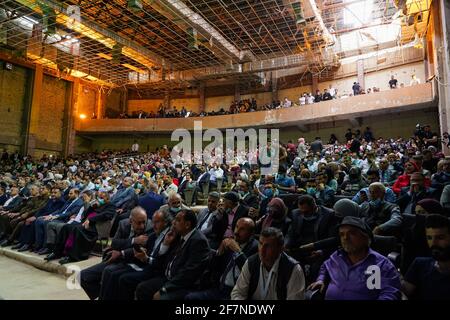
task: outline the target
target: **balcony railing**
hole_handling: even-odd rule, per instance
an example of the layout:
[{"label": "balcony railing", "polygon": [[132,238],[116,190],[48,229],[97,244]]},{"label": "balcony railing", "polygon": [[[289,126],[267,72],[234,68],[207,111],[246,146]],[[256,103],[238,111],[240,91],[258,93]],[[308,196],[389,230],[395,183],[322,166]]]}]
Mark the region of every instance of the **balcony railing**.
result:
[{"label": "balcony railing", "polygon": [[414,86],[339,99],[308,105],[264,111],[260,111],[228,115],[200,117],[176,118],[130,119],[105,119],[85,120],[77,119],[75,128],[78,132],[89,133],[138,133],[155,132],[168,133],[180,128],[194,130],[194,121],[200,121],[203,129],[215,128],[219,129],[255,127],[280,127],[296,125],[295,126],[324,122],[386,114],[397,112],[421,109],[434,106],[435,102],[431,82]]}]

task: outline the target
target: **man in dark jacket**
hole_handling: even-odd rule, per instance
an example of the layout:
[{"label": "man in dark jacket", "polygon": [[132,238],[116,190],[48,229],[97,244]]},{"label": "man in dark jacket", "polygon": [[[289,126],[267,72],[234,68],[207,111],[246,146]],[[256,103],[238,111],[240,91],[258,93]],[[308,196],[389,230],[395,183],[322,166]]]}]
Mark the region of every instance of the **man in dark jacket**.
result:
[{"label": "man in dark jacket", "polygon": [[13,247],[12,249],[19,249],[19,251],[24,251],[28,250],[33,243],[37,242],[37,248],[35,245],[36,252],[42,249],[44,238],[41,232],[37,237],[36,230],[36,223],[41,217],[52,214],[57,212],[65,205],[65,201],[61,194],[61,189],[53,188],[50,198],[44,207],[37,211],[34,215],[19,223],[17,226],[21,228],[19,244]]},{"label": "man in dark jacket", "polygon": [[223,238],[232,237],[234,229],[238,220],[243,217],[247,217],[249,210],[247,207],[240,203],[239,195],[234,192],[227,192],[224,196],[224,209],[218,209],[218,218],[212,228],[213,234],[217,235],[217,241],[220,242]]},{"label": "man in dark jacket", "polygon": [[333,211],[323,206],[317,206],[314,198],[309,195],[303,195],[299,197],[298,206],[300,207],[292,212],[292,222],[285,240],[285,245],[288,253],[294,258],[299,261],[305,271],[305,275],[308,283],[314,280],[318,273],[322,262],[327,259],[331,251],[325,250],[320,250],[305,254],[297,249],[301,246],[307,244],[331,237],[335,235],[337,221]]},{"label": "man in dark jacket", "polygon": [[411,175],[410,180],[410,186],[403,188],[397,202],[399,206],[402,213],[415,214],[415,210],[417,202],[421,200],[429,198],[439,200],[439,198],[435,189],[425,187],[425,178],[423,174],[418,172],[416,172]]},{"label": "man in dark jacket", "polygon": [[258,249],[258,241],[254,238],[255,228],[255,224],[253,220],[249,218],[242,218],[238,220],[234,233],[234,238],[228,238],[224,239],[213,257],[210,265],[208,269],[212,272],[209,274],[210,286],[207,290],[189,293],[185,298],[187,300],[215,300],[222,299],[229,300],[231,292],[238,278],[242,268],[248,257],[256,253]]},{"label": "man in dark jacket", "polygon": [[146,211],[148,218],[148,219],[152,219],[153,214],[162,206],[164,205],[164,197],[156,192],[159,190],[156,184],[151,182],[150,185],[150,190],[145,194],[140,197],[139,196],[138,204]]},{"label": "man in dark jacket", "polygon": [[6,201],[0,208],[0,215],[5,212],[12,211],[14,211],[15,208],[20,206],[24,199],[19,195],[19,189],[14,186],[10,188],[10,192],[9,197]]},{"label": "man in dark jacket", "polygon": [[5,239],[0,243],[1,246],[5,247],[13,244],[13,242],[20,234],[21,229],[22,225],[18,227],[19,223],[23,222],[27,219],[32,216],[47,203],[50,192],[51,187],[47,186],[40,188],[36,185],[31,187],[31,197],[26,200],[21,206],[15,208],[13,212],[9,212],[6,214],[0,216],[0,234],[3,230]]},{"label": "man in dark jacket", "polygon": [[396,235],[400,232],[402,224],[402,218],[399,206],[385,201],[385,186],[379,182],[374,182],[369,187],[370,199],[368,202],[364,202],[361,206],[360,215],[363,220],[371,229],[374,234],[379,235]]},{"label": "man in dark jacket", "polygon": [[[67,224],[62,228],[55,245],[53,252],[44,259],[48,261],[62,257],[64,252],[68,254],[60,260],[60,264],[83,260],[87,259],[97,240],[98,234],[96,226],[97,223],[106,222],[110,222],[113,218],[117,209],[116,206],[109,202],[109,195],[107,189],[100,189],[98,193],[98,200],[83,212],[83,217],[80,224]],[[66,246],[66,243],[69,238],[72,239],[70,246]]]},{"label": "man in dark jacket", "polygon": [[182,210],[177,215],[173,223],[173,231],[180,236],[180,241],[176,244],[175,248],[163,273],[153,278],[138,285],[136,292],[136,299],[141,300],[181,300],[191,291],[196,288],[196,282],[205,270],[211,255],[211,251],[206,238],[201,232],[196,229],[197,223],[197,218],[195,213],[190,210]]},{"label": "man in dark jacket", "polygon": [[133,251],[133,245],[142,246],[146,245],[152,230],[152,223],[147,219],[147,215],[144,209],[140,207],[136,207],[131,212],[129,220],[123,220],[120,224],[115,236],[112,241],[111,248],[104,257],[103,262],[82,271],[80,276],[82,287],[91,300],[95,300],[98,296],[101,301],[105,298],[103,296],[110,292],[101,292],[102,283],[106,283],[104,275],[113,273],[123,269],[128,270],[128,265],[119,262],[131,260],[130,258],[134,256]]}]

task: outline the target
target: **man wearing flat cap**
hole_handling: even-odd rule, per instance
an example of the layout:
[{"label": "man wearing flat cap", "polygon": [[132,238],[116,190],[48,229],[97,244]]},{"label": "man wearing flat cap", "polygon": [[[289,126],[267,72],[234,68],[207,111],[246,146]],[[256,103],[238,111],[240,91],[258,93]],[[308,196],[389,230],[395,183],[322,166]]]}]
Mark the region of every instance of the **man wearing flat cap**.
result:
[{"label": "man wearing flat cap", "polygon": [[243,217],[248,217],[248,208],[241,204],[239,195],[235,192],[228,192],[223,196],[224,200],[224,208],[217,211],[218,215],[218,219],[214,224],[212,228],[212,232],[217,235],[218,240],[220,241],[224,238],[229,238],[233,237],[235,227],[238,220]]},{"label": "man wearing flat cap", "polygon": [[339,226],[339,235],[342,247],[333,253],[323,264],[316,282],[312,284],[307,288],[310,290],[319,290],[325,293],[325,300],[397,300],[401,298],[400,287],[400,275],[393,264],[385,257],[370,248],[373,235],[369,227],[360,218],[351,216],[346,216]]}]

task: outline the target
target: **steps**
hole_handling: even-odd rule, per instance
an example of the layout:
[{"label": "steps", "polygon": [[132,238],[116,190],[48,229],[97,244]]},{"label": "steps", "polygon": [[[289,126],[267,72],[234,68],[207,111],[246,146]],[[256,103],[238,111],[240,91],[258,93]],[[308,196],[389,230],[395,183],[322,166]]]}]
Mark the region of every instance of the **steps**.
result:
[{"label": "steps", "polygon": [[83,261],[61,265],[58,262],[58,260],[48,262],[44,260],[44,256],[40,256],[34,253],[28,251],[24,252],[19,252],[15,250],[11,250],[9,246],[5,248],[0,248],[0,255],[13,259],[32,266],[38,269],[49,272],[53,273],[58,274],[66,278],[73,274],[73,270],[82,270],[101,262],[101,257],[96,257],[92,256],[88,259]]}]

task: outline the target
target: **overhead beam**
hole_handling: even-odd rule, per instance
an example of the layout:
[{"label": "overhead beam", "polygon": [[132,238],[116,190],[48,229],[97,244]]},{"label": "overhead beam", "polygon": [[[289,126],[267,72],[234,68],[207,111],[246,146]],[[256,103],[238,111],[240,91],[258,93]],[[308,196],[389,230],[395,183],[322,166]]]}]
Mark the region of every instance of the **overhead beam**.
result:
[{"label": "overhead beam", "polygon": [[37,13],[42,14],[39,4],[39,2],[45,4],[57,12],[57,23],[66,26],[70,25],[70,29],[98,42],[111,49],[117,44],[123,45],[122,54],[144,66],[150,68],[156,65],[162,65],[163,58],[147,49],[142,47],[131,41],[122,37],[115,33],[100,26],[93,22],[82,17],[79,17],[79,20],[70,17],[67,11],[67,5],[55,1],[43,0],[17,0],[15,1],[27,7]]},{"label": "overhead beam", "polygon": [[144,0],[144,2],[179,26],[182,30],[187,31],[188,28],[191,27],[197,30],[198,34],[203,40],[204,46],[210,50],[217,58],[229,65],[230,61],[236,63],[242,60],[246,56],[253,60],[254,58],[249,51],[241,51],[222,36],[222,34],[217,30],[200,15],[189,8],[185,3],[180,0],[162,0],[158,1],[152,0]]}]

